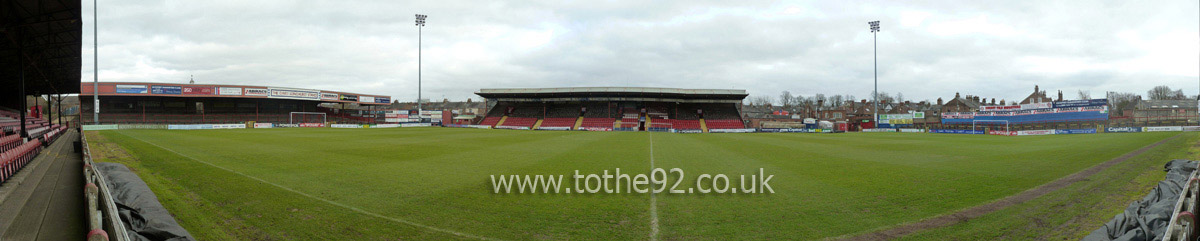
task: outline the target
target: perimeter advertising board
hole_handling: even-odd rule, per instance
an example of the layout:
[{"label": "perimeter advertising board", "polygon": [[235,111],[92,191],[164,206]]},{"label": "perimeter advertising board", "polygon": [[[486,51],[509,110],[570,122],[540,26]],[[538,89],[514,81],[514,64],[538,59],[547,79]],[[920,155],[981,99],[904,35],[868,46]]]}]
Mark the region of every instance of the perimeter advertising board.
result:
[{"label": "perimeter advertising board", "polygon": [[1021,136],[1034,135],[1050,135],[1055,134],[1055,130],[1022,130],[1024,131],[1019,131],[1018,130],[1017,135]]},{"label": "perimeter advertising board", "polygon": [[304,100],[320,100],[320,93],[316,91],[306,90],[293,89],[273,88],[269,88],[269,98],[293,99]]},{"label": "perimeter advertising board", "polygon": [[1097,129],[1057,129],[1056,131],[1055,129],[1055,134],[1093,134],[1097,133]]},{"label": "perimeter advertising board", "polygon": [[1124,133],[1141,132],[1143,128],[1139,127],[1108,127],[1107,129],[1106,127],[1106,132],[1115,133]]}]

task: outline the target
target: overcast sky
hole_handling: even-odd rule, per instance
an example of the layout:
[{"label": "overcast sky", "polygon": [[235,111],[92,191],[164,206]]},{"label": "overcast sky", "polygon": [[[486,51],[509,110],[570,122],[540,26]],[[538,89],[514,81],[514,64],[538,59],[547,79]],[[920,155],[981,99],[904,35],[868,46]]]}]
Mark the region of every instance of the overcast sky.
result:
[{"label": "overcast sky", "polygon": [[[100,81],[185,82],[194,74],[197,83],[283,86],[388,95],[403,102],[417,99],[418,28],[413,25],[415,12],[430,15],[423,33],[423,63],[424,97],[432,99],[466,100],[479,88],[616,86],[745,89],[753,95],[778,96],[783,89],[806,97],[816,93],[854,95],[860,99],[869,97],[872,84],[872,35],[866,22],[880,19],[883,31],[878,34],[879,91],[904,94],[907,100],[931,100],[953,97],[955,92],[1012,100],[1028,96],[1035,84],[1051,91],[1062,90],[1073,99],[1077,90],[1087,90],[1096,98],[1103,98],[1105,91],[1125,91],[1143,94],[1154,85],[1167,85],[1194,96],[1200,88],[1200,5],[1195,0],[1126,1],[871,1],[761,2],[737,1],[394,1],[351,1],[217,0],[195,1],[103,0],[99,5]],[[92,1],[84,1],[83,81],[93,81]]]}]

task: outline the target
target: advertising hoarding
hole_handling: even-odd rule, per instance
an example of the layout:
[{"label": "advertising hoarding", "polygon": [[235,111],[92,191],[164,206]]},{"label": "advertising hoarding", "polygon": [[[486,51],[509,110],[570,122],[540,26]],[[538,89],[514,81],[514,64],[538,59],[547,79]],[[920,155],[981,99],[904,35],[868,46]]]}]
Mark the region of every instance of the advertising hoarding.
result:
[{"label": "advertising hoarding", "polygon": [[213,92],[215,92],[213,87],[194,87],[188,86],[182,88],[182,93],[186,95],[212,95],[216,94]]},{"label": "advertising hoarding", "polygon": [[217,90],[218,95],[231,95],[238,96],[242,95],[242,88],[238,87],[218,87]]},{"label": "advertising hoarding", "polygon": [[182,94],[182,87],[180,86],[169,86],[153,85],[155,86],[151,86],[151,94],[168,94],[177,95]]},{"label": "advertising hoarding", "polygon": [[147,87],[144,85],[117,85],[115,86],[116,90],[116,93],[137,94],[143,94],[147,93]]}]

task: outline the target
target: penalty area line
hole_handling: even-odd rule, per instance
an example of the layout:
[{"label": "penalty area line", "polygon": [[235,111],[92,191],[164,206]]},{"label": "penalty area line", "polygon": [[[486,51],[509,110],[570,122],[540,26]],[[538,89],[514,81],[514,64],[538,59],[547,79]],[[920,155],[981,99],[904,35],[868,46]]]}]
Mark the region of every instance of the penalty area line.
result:
[{"label": "penalty area line", "polygon": [[276,187],[300,195],[353,211],[370,216],[421,228],[462,237],[483,240],[498,240],[481,236],[430,226],[402,219],[386,216],[323,198],[299,191],[277,184],[252,176],[227,168],[194,158],[176,151],[139,138],[134,136],[126,135],[132,138],[197,162],[211,166],[220,169]]}]

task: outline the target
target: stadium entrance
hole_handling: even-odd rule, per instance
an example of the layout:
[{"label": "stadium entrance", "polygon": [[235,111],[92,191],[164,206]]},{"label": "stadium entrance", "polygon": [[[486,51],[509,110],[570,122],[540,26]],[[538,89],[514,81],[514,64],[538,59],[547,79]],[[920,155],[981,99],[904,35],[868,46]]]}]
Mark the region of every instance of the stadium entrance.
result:
[{"label": "stadium entrance", "polygon": [[740,108],[742,100],[748,95],[744,90],[653,88],[606,88],[593,87],[589,88],[487,89],[482,89],[476,93],[487,101],[489,112],[478,124],[498,129],[620,131],[705,132],[712,130],[745,129]]}]

